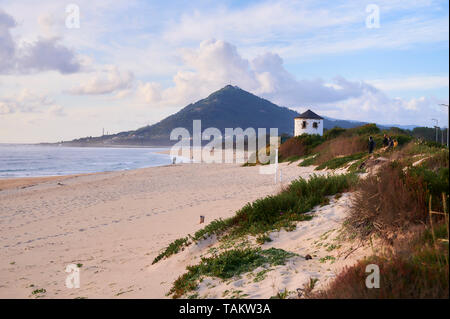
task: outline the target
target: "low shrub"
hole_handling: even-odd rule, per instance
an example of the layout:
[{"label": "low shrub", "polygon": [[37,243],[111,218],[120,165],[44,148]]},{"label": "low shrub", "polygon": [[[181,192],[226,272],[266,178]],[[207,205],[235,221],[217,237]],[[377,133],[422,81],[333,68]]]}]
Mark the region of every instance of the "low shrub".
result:
[{"label": "low shrub", "polygon": [[326,131],[323,136],[324,136],[324,139],[327,140],[333,139],[337,137],[343,133],[346,132],[346,129],[338,127],[335,127],[331,129]]},{"label": "low shrub", "polygon": [[438,168],[434,170],[429,169],[423,166],[416,166],[408,168],[408,175],[414,178],[422,181],[426,191],[425,196],[426,204],[428,205],[430,194],[432,197],[432,209],[439,211],[442,211],[444,208],[442,202],[441,193],[448,193],[449,187],[449,167],[444,167]]},{"label": "low shrub", "polygon": [[359,135],[373,135],[378,134],[380,133],[380,129],[378,128],[376,124],[372,123],[368,124],[366,124],[362,126],[355,128],[356,133]]},{"label": "low shrub", "polygon": [[385,239],[389,239],[396,234],[397,230],[408,228],[411,224],[415,224],[425,222],[427,217],[426,186],[421,178],[405,174],[401,167],[394,163],[381,168],[377,175],[373,175],[359,181],[352,202],[348,217],[345,224],[351,232],[355,232],[363,238],[376,234]]},{"label": "low shrub", "polygon": [[402,152],[404,156],[409,156],[421,154],[431,155],[436,153],[442,150],[443,146],[434,142],[415,140],[409,143],[403,148],[401,152]]},{"label": "low shrub", "polygon": [[214,277],[222,279],[228,279],[238,275],[252,271],[257,268],[264,265],[274,266],[285,264],[286,260],[295,256],[295,254],[280,249],[272,248],[266,250],[248,248],[244,249],[237,249],[225,251],[219,255],[208,258],[203,258],[199,264],[187,267],[188,272],[179,277],[174,283],[168,295],[173,295],[173,299],[181,297],[187,292],[195,290],[198,285],[198,281],[204,276]]},{"label": "low shrub", "polygon": [[[446,224],[439,224],[434,230],[435,243],[429,227],[412,239],[402,251],[384,256],[373,256],[367,259],[360,261],[355,265],[344,270],[325,289],[308,296],[312,298],[350,299],[375,298],[387,298],[391,299],[406,298],[438,298],[449,299],[448,233]],[[366,285],[366,279],[368,275],[366,268],[370,263],[379,266],[380,276],[380,287],[375,289],[369,289]],[[440,241],[443,239],[448,241]]]},{"label": "low shrub", "polygon": [[441,168],[449,168],[449,151],[446,149],[442,150],[440,150],[440,151],[433,154],[428,158],[424,160],[421,166],[427,167],[427,168],[432,170],[435,171]]},{"label": "low shrub", "polygon": [[317,156],[317,154],[312,156],[307,157],[302,161],[299,163],[299,166],[304,167],[314,165],[315,161],[315,157]]},{"label": "low shrub", "polygon": [[[348,268],[341,272],[329,287],[325,290],[312,295],[311,298],[339,299],[370,299],[381,298],[385,299],[410,298],[443,298],[447,299],[449,297],[448,274],[448,267],[441,267],[438,265],[421,264],[411,258],[405,258],[395,257],[392,259],[388,259],[376,257],[365,261],[361,261],[355,266]],[[368,273],[365,272],[367,264],[375,264],[379,266],[380,272],[380,288],[376,289],[368,289],[365,283]]]},{"label": "low shrub", "polygon": [[314,148],[323,143],[324,139],[322,136],[315,134],[316,135],[302,134],[302,135],[291,138],[281,145],[279,149],[279,160],[284,161],[289,158],[296,157],[300,158],[300,157],[311,154],[311,152]]},{"label": "low shrub", "polygon": [[348,129],[346,131],[345,135],[349,136],[360,135],[368,135],[366,136],[373,135],[371,136],[381,133],[380,129],[378,128],[376,124],[370,123],[371,124],[367,124],[360,126]]},{"label": "low shrub", "polygon": [[320,154],[316,157],[315,164],[320,165],[332,160],[338,157],[351,155],[363,152],[368,150],[368,142],[365,138],[358,136],[341,136],[334,139],[325,142],[319,146],[314,149],[314,153],[318,153]]}]

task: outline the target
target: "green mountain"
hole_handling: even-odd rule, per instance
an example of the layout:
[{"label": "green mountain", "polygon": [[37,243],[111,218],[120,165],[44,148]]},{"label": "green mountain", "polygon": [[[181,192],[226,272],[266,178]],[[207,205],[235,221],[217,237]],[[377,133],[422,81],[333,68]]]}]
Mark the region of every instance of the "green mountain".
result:
[{"label": "green mountain", "polygon": [[[90,137],[78,139],[68,143],[72,144],[133,145],[170,145],[175,142],[169,139],[171,130],[178,127],[186,128],[192,133],[193,120],[201,120],[202,130],[212,126],[224,132],[224,128],[267,128],[278,128],[279,135],[284,134],[292,135],[294,128],[294,118],[300,114],[285,107],[281,107],[235,86],[228,85],[213,93],[206,98],[188,105],[178,112],[166,118],[155,124],[140,128],[134,131],[122,132],[117,134],[99,137]],[[345,128],[355,127],[365,123],[324,118],[324,128],[328,129],[338,126]]]}]

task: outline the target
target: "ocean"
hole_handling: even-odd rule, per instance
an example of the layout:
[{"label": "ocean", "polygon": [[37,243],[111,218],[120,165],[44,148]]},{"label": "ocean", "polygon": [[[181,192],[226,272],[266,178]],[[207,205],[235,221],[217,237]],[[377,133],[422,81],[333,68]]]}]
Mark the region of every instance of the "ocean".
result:
[{"label": "ocean", "polygon": [[168,165],[172,163],[172,159],[169,155],[156,153],[168,149],[166,148],[121,148],[99,147],[66,147],[34,145],[0,144],[0,178],[52,176],[100,172],[125,170],[156,166]]}]

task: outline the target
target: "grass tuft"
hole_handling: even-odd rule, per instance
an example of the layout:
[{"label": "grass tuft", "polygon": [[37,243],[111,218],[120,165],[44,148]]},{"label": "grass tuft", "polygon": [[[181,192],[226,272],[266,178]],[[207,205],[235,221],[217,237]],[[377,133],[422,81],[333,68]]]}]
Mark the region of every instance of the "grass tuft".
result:
[{"label": "grass tuft", "polygon": [[271,248],[266,250],[246,248],[247,249],[237,249],[225,251],[219,255],[208,258],[203,258],[199,264],[187,267],[188,272],[179,277],[174,283],[168,294],[175,298],[181,297],[188,292],[196,290],[200,279],[205,276],[214,277],[222,279],[229,279],[244,273],[250,272],[259,267],[265,265],[273,266],[285,264],[286,260],[295,256],[296,254],[279,249]]},{"label": "grass tuft", "polygon": [[170,244],[169,245],[168,247],[155,258],[152,263],[153,264],[157,263],[160,259],[166,258],[174,254],[178,253],[183,246],[187,245],[189,241],[188,237],[184,237],[186,238],[181,238],[176,240]]}]

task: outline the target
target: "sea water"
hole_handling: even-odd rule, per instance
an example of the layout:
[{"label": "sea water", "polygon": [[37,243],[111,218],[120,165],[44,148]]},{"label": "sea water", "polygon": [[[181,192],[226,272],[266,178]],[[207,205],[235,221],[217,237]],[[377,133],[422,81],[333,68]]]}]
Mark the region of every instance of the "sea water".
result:
[{"label": "sea water", "polygon": [[121,148],[99,147],[75,147],[9,144],[0,144],[0,178],[51,176],[125,170],[147,167],[167,165],[172,164],[172,159],[169,155],[157,153],[168,149],[162,148]]}]

